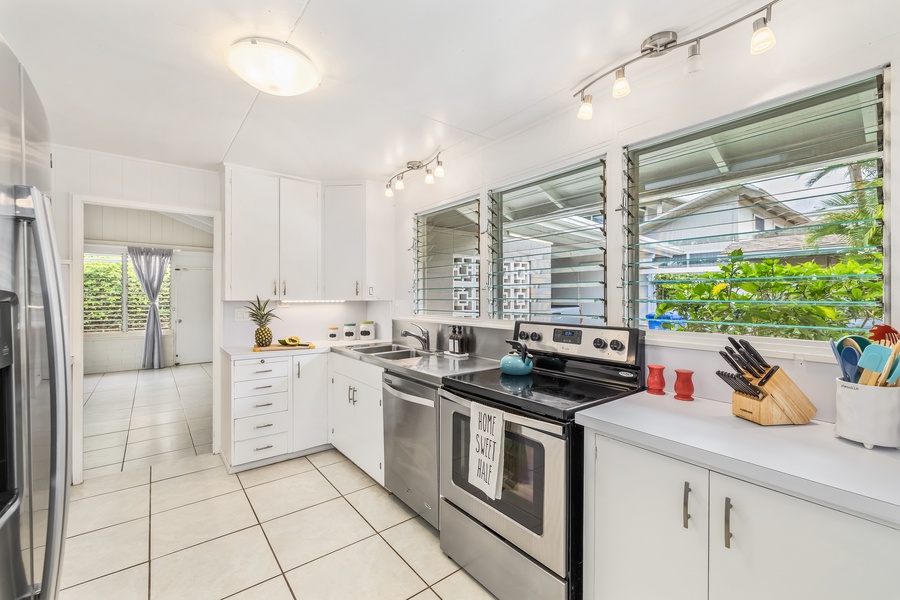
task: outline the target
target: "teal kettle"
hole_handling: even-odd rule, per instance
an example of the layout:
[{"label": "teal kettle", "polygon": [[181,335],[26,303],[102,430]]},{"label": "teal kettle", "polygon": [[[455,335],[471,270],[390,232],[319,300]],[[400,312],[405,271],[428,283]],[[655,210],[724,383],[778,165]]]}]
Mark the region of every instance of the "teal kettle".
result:
[{"label": "teal kettle", "polygon": [[501,359],[500,364],[500,369],[503,374],[512,375],[526,375],[530,374],[533,368],[532,358],[528,355],[527,348],[524,344],[514,340],[505,341],[513,347],[512,351]]}]

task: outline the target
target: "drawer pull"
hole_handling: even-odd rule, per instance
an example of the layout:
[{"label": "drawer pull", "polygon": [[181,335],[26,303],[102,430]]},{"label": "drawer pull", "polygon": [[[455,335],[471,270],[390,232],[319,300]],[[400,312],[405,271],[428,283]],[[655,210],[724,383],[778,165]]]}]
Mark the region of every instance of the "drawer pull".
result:
[{"label": "drawer pull", "polygon": [[261,447],[259,447],[255,448],[255,451],[261,451],[273,448],[273,445],[270,445],[272,444]]},{"label": "drawer pull", "polygon": [[265,385],[267,386],[258,386],[253,389],[257,389],[256,390],[272,388],[274,386],[270,385]]},{"label": "drawer pull", "polygon": [[691,490],[689,483],[690,482],[684,481],[683,502],[683,528],[688,529],[688,522],[691,516],[688,511],[689,511],[689,494]]},{"label": "drawer pull", "polygon": [[274,405],[273,404],[272,402],[268,402],[268,403],[255,404],[254,407],[256,408],[260,408],[270,406]]},{"label": "drawer pull", "polygon": [[731,511],[733,507],[730,497],[726,497],[725,500],[724,527],[724,542],[725,548],[731,548],[731,540],[733,536],[731,532]]},{"label": "drawer pull", "polygon": [[256,374],[266,373],[269,373],[273,371],[272,369],[267,369],[269,370],[261,370],[253,372]]},{"label": "drawer pull", "polygon": [[271,423],[263,425],[258,425],[253,428],[255,429],[259,429],[271,427],[274,425]]}]

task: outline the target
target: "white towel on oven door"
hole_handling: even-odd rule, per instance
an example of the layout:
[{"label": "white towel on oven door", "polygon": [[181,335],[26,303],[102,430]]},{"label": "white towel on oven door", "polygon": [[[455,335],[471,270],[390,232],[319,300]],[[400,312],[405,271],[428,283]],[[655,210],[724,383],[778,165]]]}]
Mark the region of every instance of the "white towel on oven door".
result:
[{"label": "white towel on oven door", "polygon": [[502,411],[472,402],[470,410],[470,433],[468,482],[481,490],[490,498],[499,499],[502,493],[504,452],[504,416]]}]

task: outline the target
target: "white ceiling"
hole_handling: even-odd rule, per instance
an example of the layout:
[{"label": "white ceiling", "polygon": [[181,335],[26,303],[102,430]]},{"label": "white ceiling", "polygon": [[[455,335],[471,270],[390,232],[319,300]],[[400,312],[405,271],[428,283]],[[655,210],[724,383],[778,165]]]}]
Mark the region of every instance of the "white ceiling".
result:
[{"label": "white ceiling", "polygon": [[[561,111],[578,109],[571,95],[588,77],[636,54],[641,39],[659,30],[673,29],[684,38],[757,8],[762,0],[679,0],[569,0],[563,3],[534,0],[392,0],[381,2],[369,0],[11,0],[0,4],[0,32],[24,63],[47,109],[54,143],[188,166],[211,168],[223,161],[323,180],[386,179],[409,160],[422,159],[462,143],[480,145]],[[283,39],[302,49],[322,70],[321,88],[289,99],[258,93],[230,72],[224,62],[225,50],[234,40],[252,35]]]}]

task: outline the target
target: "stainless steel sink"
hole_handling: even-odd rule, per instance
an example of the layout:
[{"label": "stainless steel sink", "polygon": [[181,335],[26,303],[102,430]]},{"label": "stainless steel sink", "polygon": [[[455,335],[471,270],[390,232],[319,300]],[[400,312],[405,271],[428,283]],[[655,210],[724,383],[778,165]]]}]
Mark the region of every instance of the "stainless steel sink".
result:
[{"label": "stainless steel sink", "polygon": [[422,351],[413,349],[405,349],[401,350],[397,350],[388,352],[381,352],[374,355],[379,358],[383,358],[389,360],[400,360],[430,355],[430,353],[426,353]]},{"label": "stainless steel sink", "polygon": [[355,347],[351,348],[353,351],[366,354],[381,353],[407,349],[406,347],[395,344],[378,344],[374,345]]}]

